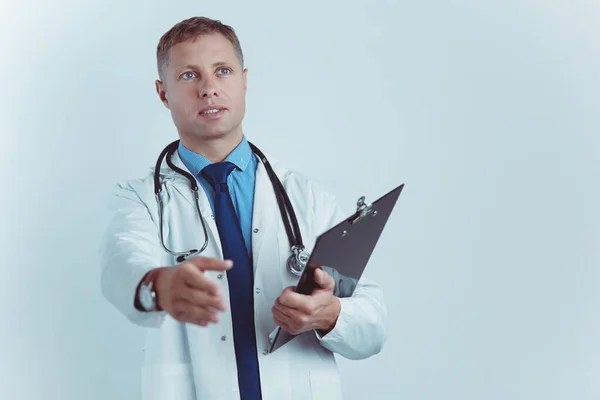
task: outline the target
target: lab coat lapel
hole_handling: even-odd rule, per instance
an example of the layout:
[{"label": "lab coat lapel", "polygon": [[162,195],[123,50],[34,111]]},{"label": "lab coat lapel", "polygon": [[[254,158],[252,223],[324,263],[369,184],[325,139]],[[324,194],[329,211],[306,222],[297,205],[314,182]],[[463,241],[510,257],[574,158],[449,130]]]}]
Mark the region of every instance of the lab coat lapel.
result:
[{"label": "lab coat lapel", "polygon": [[273,241],[273,238],[277,236],[276,216],[279,216],[279,210],[273,187],[263,164],[259,161],[256,172],[252,228],[253,232],[252,249],[254,272],[257,267],[265,256],[266,250],[264,246],[268,243],[271,246],[276,246],[277,241]]}]

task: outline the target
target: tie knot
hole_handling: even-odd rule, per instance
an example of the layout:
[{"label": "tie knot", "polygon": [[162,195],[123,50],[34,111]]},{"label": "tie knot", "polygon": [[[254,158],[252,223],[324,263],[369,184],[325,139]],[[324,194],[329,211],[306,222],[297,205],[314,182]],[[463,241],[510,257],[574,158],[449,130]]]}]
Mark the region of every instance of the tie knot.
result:
[{"label": "tie knot", "polygon": [[232,172],[235,167],[235,165],[229,162],[220,162],[211,164],[202,169],[202,173],[208,180],[215,190],[220,186],[226,185],[228,176]]}]

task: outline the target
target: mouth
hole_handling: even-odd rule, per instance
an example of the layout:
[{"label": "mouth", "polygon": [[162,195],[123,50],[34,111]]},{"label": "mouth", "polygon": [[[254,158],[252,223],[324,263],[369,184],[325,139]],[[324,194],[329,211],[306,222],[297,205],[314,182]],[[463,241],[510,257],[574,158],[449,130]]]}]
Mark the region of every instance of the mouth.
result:
[{"label": "mouth", "polygon": [[219,106],[214,105],[212,106],[208,106],[202,109],[199,113],[199,115],[206,118],[210,118],[210,119],[219,117],[223,114],[226,109],[225,107]]}]

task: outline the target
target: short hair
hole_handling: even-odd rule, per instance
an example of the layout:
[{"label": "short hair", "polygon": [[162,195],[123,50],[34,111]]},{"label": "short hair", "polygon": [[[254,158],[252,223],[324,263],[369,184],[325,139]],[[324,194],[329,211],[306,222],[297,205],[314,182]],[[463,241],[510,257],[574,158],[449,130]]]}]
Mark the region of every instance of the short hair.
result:
[{"label": "short hair", "polygon": [[157,48],[157,64],[159,77],[163,79],[165,71],[169,63],[169,50],[175,45],[189,40],[193,40],[203,35],[218,33],[222,35],[230,41],[243,69],[244,61],[243,54],[239,40],[234,30],[231,26],[223,24],[218,20],[211,19],[207,17],[192,17],[176,24],[160,38]]}]

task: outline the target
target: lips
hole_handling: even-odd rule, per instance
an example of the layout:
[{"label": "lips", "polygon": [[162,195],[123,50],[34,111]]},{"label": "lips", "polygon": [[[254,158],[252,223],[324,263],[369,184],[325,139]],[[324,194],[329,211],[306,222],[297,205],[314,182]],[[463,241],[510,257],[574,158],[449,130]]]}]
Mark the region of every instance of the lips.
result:
[{"label": "lips", "polygon": [[215,105],[210,105],[212,106],[208,106],[202,109],[200,112],[201,115],[212,115],[217,114],[225,109],[224,107]]}]

